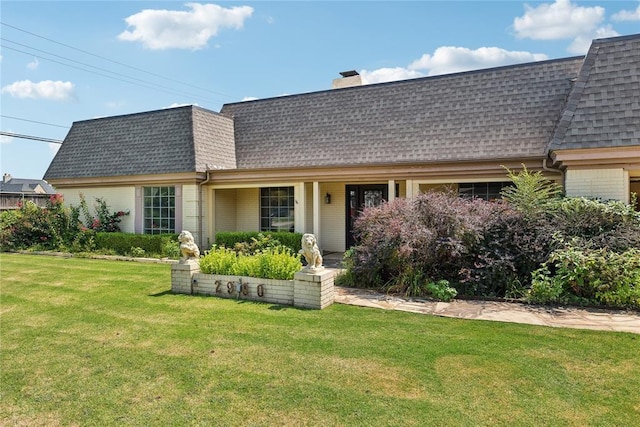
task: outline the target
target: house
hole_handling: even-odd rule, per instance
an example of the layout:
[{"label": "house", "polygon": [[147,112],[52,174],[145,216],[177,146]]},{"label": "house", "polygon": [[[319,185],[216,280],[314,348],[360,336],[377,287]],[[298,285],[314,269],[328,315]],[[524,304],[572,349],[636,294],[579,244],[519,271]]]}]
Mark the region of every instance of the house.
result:
[{"label": "house", "polygon": [[50,196],[56,194],[56,190],[45,180],[14,178],[11,174],[5,173],[0,184],[0,211],[16,209],[27,201],[30,201],[41,207],[45,207]]},{"label": "house", "polygon": [[351,231],[359,209],[399,197],[413,197],[420,192],[448,185],[467,197],[496,198],[507,180],[504,167],[519,170],[523,165],[563,184],[566,194],[629,201],[631,192],[640,192],[640,35],[594,40],[587,56],[575,57],[371,85],[360,85],[358,73],[346,72],[334,82],[335,89],[224,105],[219,113],[192,106],[75,122],[45,175],[73,205],[79,203],[79,196],[105,198],[113,209],[133,212],[121,224],[125,231],[143,233],[191,230],[202,248],[209,247],[218,231],[292,230],[315,233],[324,251],[343,251],[353,243]]}]

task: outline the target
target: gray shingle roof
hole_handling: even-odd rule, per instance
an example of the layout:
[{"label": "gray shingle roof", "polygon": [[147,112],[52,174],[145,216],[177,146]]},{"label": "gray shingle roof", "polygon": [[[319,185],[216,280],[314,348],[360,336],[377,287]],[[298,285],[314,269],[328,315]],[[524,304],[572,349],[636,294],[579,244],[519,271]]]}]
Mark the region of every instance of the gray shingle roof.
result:
[{"label": "gray shingle roof", "polygon": [[594,40],[587,56],[538,62],[432,77],[309,93],[224,105],[220,114],[192,106],[75,122],[45,175],[49,179],[198,172],[214,169],[248,169],[508,159],[546,157],[550,149],[640,145],[640,35]]},{"label": "gray shingle roof", "polygon": [[237,167],[241,169],[258,168],[281,168],[301,166],[325,166],[411,162],[455,161],[545,156],[548,144],[571,87],[571,80],[577,76],[584,57],[577,57],[454,74],[275,98],[225,105],[220,112],[234,119]]},{"label": "gray shingle roof", "polygon": [[56,194],[56,190],[47,182],[44,180],[30,179],[14,178],[12,177],[5,182],[4,180],[0,180],[0,193],[10,193],[31,194],[35,194],[38,186],[40,186],[44,192],[43,194]]},{"label": "gray shingle roof", "polygon": [[593,148],[640,145],[640,35],[594,40],[586,57],[584,66],[572,91],[557,130],[550,145],[551,149]]},{"label": "gray shingle roof", "polygon": [[225,167],[236,167],[233,153],[233,124],[231,120],[214,112],[193,106],[175,108],[75,122],[66,137],[61,147],[45,174],[45,179],[156,174],[187,172],[205,172],[208,168]]}]

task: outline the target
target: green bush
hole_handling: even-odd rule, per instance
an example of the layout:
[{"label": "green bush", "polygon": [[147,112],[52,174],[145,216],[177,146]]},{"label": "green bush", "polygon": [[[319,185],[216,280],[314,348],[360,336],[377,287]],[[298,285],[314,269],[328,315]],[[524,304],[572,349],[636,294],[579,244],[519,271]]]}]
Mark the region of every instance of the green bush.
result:
[{"label": "green bush", "polygon": [[300,270],[302,266],[299,255],[286,248],[270,248],[252,255],[241,254],[237,254],[234,250],[223,247],[214,246],[211,250],[206,253],[200,260],[200,271],[206,274],[235,275],[271,279],[291,280],[296,272]]},{"label": "green bush", "polygon": [[166,257],[170,256],[175,258],[179,257],[179,248],[176,255],[175,247],[178,246],[177,235],[173,234],[159,234],[155,235],[126,233],[120,232],[97,232],[95,238],[96,249],[111,251],[119,255],[130,255],[137,256],[132,253],[132,248],[138,248],[135,252],[138,254],[146,254],[150,256],[159,256]]},{"label": "green bush", "polygon": [[447,302],[451,301],[457,294],[456,289],[449,286],[449,282],[446,280],[440,280],[436,282],[431,282],[427,284],[426,289],[427,293],[436,299]]},{"label": "green bush", "polygon": [[592,249],[577,249],[568,244],[566,248],[554,251],[540,269],[534,271],[532,285],[528,295],[528,301],[536,303],[584,303],[615,306],[636,308],[640,308],[640,250],[634,248],[619,254],[606,248]]},{"label": "green bush", "polygon": [[237,261],[237,253],[231,249],[225,248],[224,246],[218,247],[214,245],[214,246],[211,250],[206,252],[205,255],[200,258],[200,271],[207,274],[212,274],[231,275],[235,273],[233,269]]},{"label": "green bush", "polygon": [[263,236],[269,239],[277,240],[280,244],[289,248],[296,254],[301,248],[301,242],[302,234],[300,233],[282,232],[220,232],[216,234],[216,246],[224,246],[228,248],[234,248],[237,244],[250,246],[254,240],[261,241]]},{"label": "green bush", "polygon": [[93,250],[93,232],[83,228],[78,219],[79,213],[77,209],[69,209],[64,207],[61,194],[50,195],[46,207],[42,208],[30,201],[20,205],[18,209],[0,213],[0,250],[19,250],[23,249],[42,250],[63,250],[84,251]]}]

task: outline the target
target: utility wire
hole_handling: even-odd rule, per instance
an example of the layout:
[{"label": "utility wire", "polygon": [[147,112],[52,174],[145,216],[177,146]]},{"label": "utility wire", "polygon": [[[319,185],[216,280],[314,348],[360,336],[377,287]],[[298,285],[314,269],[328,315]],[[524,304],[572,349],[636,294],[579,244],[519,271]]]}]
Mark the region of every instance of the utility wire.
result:
[{"label": "utility wire", "polygon": [[[33,54],[34,53],[27,52],[4,45],[0,45],[3,49],[7,49],[33,56],[37,58],[56,63],[65,66],[87,72],[111,79],[116,80],[146,88],[180,96],[188,96],[182,93],[156,86],[156,87],[150,85],[127,80],[102,73],[85,69],[86,68],[79,67],[49,58]],[[195,95],[187,95],[205,101],[210,101],[213,99]]]},{"label": "utility wire", "polygon": [[[215,100],[212,98],[208,98],[186,92],[182,93],[176,92],[171,88],[153,83],[147,81],[108,70],[75,60],[38,49],[4,38],[0,37],[1,40],[21,46],[35,51],[44,53],[48,55],[88,67],[101,71],[113,74],[114,75],[140,82],[148,87],[151,85],[170,92],[168,93],[197,98],[208,101]],[[62,65],[71,66],[48,58],[36,55],[4,45],[2,47],[39,58],[45,60],[56,62]],[[95,72],[76,67],[72,67],[92,73],[95,73]],[[129,83],[134,83],[124,80],[120,80]],[[101,75],[103,74],[96,73],[97,74]]]},{"label": "utility wire", "polygon": [[21,118],[11,116],[3,115],[0,114],[0,118],[1,117],[9,119],[18,120],[28,122],[45,125],[63,128],[68,129],[69,127],[70,126],[66,126],[48,123],[32,120]]},{"label": "utility wire", "polygon": [[0,135],[12,137],[22,139],[26,139],[39,141],[51,143],[62,144],[63,142],[64,141],[49,138],[20,134],[14,133],[12,132],[0,131]]},{"label": "utility wire", "polygon": [[5,26],[42,39],[63,46],[106,61],[128,68],[144,73],[169,81],[202,90],[231,99],[236,99],[236,97],[212,90],[187,83],[151,72],[143,69],[132,66],[128,64],[113,60],[97,54],[63,43],[54,40],[20,28],[0,21],[0,24]]}]

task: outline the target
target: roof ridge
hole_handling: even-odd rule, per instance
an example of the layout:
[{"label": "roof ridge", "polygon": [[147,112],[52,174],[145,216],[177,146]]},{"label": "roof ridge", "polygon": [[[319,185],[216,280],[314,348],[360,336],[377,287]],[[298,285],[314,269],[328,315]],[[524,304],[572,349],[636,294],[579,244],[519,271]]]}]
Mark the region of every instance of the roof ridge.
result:
[{"label": "roof ridge", "polygon": [[547,65],[551,63],[558,63],[572,61],[585,58],[584,54],[569,57],[559,58],[498,66],[494,67],[463,71],[458,72],[398,80],[360,85],[334,89],[326,89],[308,92],[262,98],[246,101],[241,101],[222,104],[221,113],[226,106],[271,101],[277,99],[282,99],[299,97],[325,93],[351,91],[369,89],[378,87],[408,84],[423,82],[427,80],[436,80],[462,77],[470,75],[487,73],[518,68]]}]

